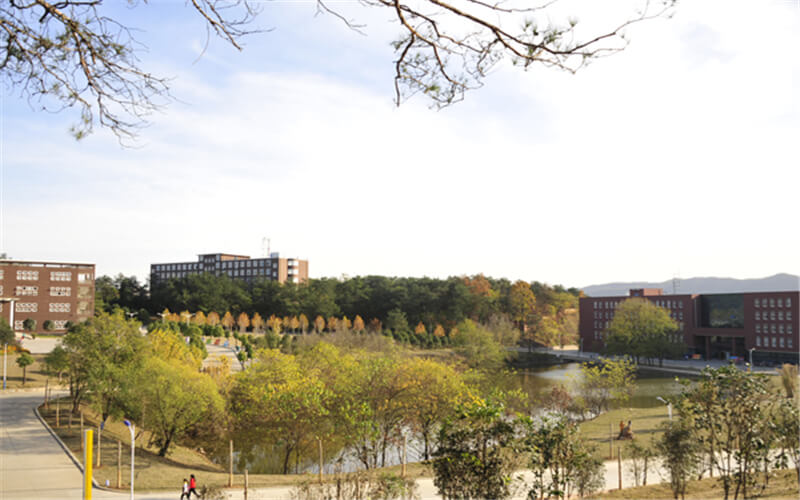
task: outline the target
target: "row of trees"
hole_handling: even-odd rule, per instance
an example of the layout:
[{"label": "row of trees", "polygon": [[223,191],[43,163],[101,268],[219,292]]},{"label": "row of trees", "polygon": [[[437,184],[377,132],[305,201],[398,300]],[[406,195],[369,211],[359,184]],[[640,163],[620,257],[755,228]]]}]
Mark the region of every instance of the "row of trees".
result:
[{"label": "row of trees", "polygon": [[[251,325],[255,317],[297,318],[296,324],[282,321],[281,330],[305,330],[317,327],[312,318],[370,318],[365,327],[376,321],[393,332],[414,333],[421,323],[431,334],[439,324],[446,331],[466,319],[485,324],[495,317],[502,317],[514,322],[529,339],[548,345],[574,343],[577,333],[577,302],[580,291],[540,283],[487,278],[481,275],[443,279],[370,276],[339,280],[327,278],[310,280],[302,284],[281,284],[264,278],[249,282],[208,274],[201,274],[161,281],[149,291],[133,277],[99,277],[96,282],[97,308],[110,313],[117,306],[137,315],[143,321],[166,310],[202,312],[206,317],[214,312],[231,311],[232,327],[237,326],[243,312]],[[326,324],[320,330],[333,328]]]}]

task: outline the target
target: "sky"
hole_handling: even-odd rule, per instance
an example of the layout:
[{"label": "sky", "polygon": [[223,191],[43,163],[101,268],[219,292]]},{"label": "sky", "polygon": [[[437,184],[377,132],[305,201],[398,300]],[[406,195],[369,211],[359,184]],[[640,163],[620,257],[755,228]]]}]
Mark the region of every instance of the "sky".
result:
[{"label": "sky", "polygon": [[[257,23],[265,32],[249,36],[241,53],[213,36],[208,40],[202,20],[178,0],[153,2],[130,9],[111,3],[111,12],[131,27],[148,50],[139,54],[143,68],[170,77],[175,101],[153,117],[134,148],[122,148],[111,133],[101,130],[78,142],[67,133],[77,112],[45,113],[21,98],[17,89],[4,85],[0,107],[0,251],[16,259],[96,263],[98,275],[135,275],[146,281],[150,263],[194,261],[200,253],[264,254],[264,240],[280,255],[308,259],[311,278],[368,275],[445,277],[478,274],[579,287],[617,281],[654,281],[702,276],[757,278],[784,272],[800,275],[800,240],[798,200],[800,111],[800,0],[697,0],[680,2],[671,18],[648,21],[626,30],[631,44],[619,54],[596,61],[574,75],[543,66],[525,70],[501,63],[464,101],[437,112],[423,95],[394,105],[392,41],[399,32],[389,14],[346,2],[332,4],[366,27],[357,34],[331,15],[316,15],[313,2],[266,2]],[[561,12],[576,15],[585,30],[610,26],[631,15],[633,8],[625,2],[608,3],[570,2],[548,12],[557,21]]]}]

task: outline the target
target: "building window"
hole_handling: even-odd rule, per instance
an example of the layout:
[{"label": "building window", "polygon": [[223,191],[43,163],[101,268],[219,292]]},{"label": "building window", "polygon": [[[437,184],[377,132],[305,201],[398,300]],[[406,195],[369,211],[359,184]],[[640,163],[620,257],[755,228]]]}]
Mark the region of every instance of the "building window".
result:
[{"label": "building window", "polygon": [[756,344],[756,346],[760,347],[761,345],[761,340],[760,336],[756,336],[755,342]]},{"label": "building window", "polygon": [[71,272],[66,272],[62,271],[56,272],[55,271],[50,273],[50,280],[53,281],[71,281]]},{"label": "building window", "polygon": [[777,316],[779,321],[783,321],[783,311],[778,311]]},{"label": "building window", "polygon": [[50,287],[50,296],[71,296],[71,288],[69,287]]},{"label": "building window", "polygon": [[754,298],[754,304],[756,308],[759,308],[760,306],[760,301],[757,297],[755,300]]},{"label": "building window", "polygon": [[793,346],[793,340],[792,338],[788,338],[787,342],[788,346],[788,348],[792,348]]},{"label": "building window", "polygon": [[776,347],[776,337],[772,337],[771,340],[772,347]]},{"label": "building window", "polygon": [[39,272],[37,271],[18,270],[16,274],[17,280],[39,280]]},{"label": "building window", "polygon": [[49,312],[65,312],[67,313],[71,311],[71,303],[49,303]]},{"label": "building window", "polygon": [[782,348],[786,347],[785,346],[784,338],[782,337],[780,337],[779,340],[779,346]]},{"label": "building window", "polygon": [[[791,307],[791,300],[790,298],[786,298],[785,300],[785,304],[787,308]],[[0,273],[0,279],[2,279],[2,275]]]},{"label": "building window", "polygon": [[772,334],[776,334],[776,326],[774,323],[770,325],[770,330]]},{"label": "building window", "polygon": [[757,333],[761,333],[761,326],[760,324],[756,324],[755,327],[755,332]]},{"label": "building window", "polygon": [[786,314],[786,319],[787,321],[791,321],[792,319],[792,313],[791,311],[787,311]]},{"label": "building window", "polygon": [[682,301],[678,303],[679,308],[682,309],[683,307],[683,303]]},{"label": "building window", "polygon": [[0,285],[0,296],[4,295],[3,294],[3,287],[4,286]]},{"label": "building window", "polygon": [[55,320],[54,322],[53,320],[55,330],[65,330],[67,327],[68,320]]},{"label": "building window", "polygon": [[20,296],[38,296],[38,286],[17,286],[15,290],[15,295]]},{"label": "building window", "polygon": [[78,273],[78,282],[81,283],[86,283],[91,281],[93,276],[89,273]]},{"label": "building window", "polygon": [[770,311],[770,319],[773,321],[775,321],[776,317],[776,312],[774,311]]},{"label": "building window", "polygon": [[4,276],[4,270],[0,270],[0,280],[2,280]]},{"label": "building window", "polygon": [[23,320],[15,320],[14,325],[14,329],[18,331],[21,330],[23,330]]},{"label": "building window", "polygon": [[778,298],[777,301],[777,306],[778,308],[782,308],[783,306],[783,302],[782,298]]},{"label": "building window", "polygon": [[28,312],[38,312],[38,303],[27,303],[17,302],[15,305],[15,312],[21,313]]},{"label": "building window", "polygon": [[774,308],[775,306],[775,300],[771,298],[769,300],[769,306],[770,308]]},{"label": "building window", "polygon": [[755,313],[755,320],[759,321],[760,319],[760,313],[761,312],[757,311]]},{"label": "building window", "polygon": [[783,324],[779,324],[778,327],[778,332],[779,334],[783,334],[784,332],[784,326]]}]

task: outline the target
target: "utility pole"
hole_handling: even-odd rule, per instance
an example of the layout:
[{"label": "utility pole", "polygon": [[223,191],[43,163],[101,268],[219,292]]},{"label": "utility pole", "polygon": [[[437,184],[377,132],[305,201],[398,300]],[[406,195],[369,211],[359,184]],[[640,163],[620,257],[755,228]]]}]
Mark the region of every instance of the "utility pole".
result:
[{"label": "utility pole", "polygon": [[6,390],[7,370],[7,351],[8,345],[6,342],[4,345],[4,352],[3,373],[3,390]]}]

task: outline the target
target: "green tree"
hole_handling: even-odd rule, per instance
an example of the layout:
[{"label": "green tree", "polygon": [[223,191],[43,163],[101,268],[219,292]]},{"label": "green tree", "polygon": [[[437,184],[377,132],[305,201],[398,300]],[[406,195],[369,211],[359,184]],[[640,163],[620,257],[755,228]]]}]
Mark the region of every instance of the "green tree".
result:
[{"label": "green tree", "polygon": [[675,499],[684,498],[687,484],[690,479],[698,470],[701,461],[700,456],[700,447],[695,435],[687,421],[683,419],[663,422],[664,433],[656,445],[658,451],[662,458],[664,468],[668,471],[670,485]]},{"label": "green tree", "polygon": [[13,330],[6,319],[0,316],[0,344],[7,344],[12,346],[16,346],[17,342],[15,334]]},{"label": "green tree", "polygon": [[23,322],[23,329],[28,332],[34,332],[36,329],[36,324],[37,324],[35,320],[31,318],[26,318]]},{"label": "green tree", "polygon": [[608,335],[606,341],[607,352],[611,354],[628,355],[633,356],[638,364],[640,357],[648,359],[658,359],[660,365],[665,357],[674,357],[681,354],[685,351],[685,345],[678,335],[678,325],[670,316],[669,311],[652,303],[651,301],[640,298],[631,298],[622,302],[616,311],[608,329]]},{"label": "green tree", "polygon": [[438,438],[438,447],[434,454],[433,466],[434,474],[434,483],[440,495],[447,499],[475,500],[482,499],[499,499],[508,498],[511,493],[512,475],[517,465],[515,445],[516,431],[512,422],[505,418],[503,406],[488,402],[478,401],[464,406],[442,425]]},{"label": "green tree", "polygon": [[24,386],[26,382],[27,377],[26,370],[29,365],[33,364],[34,360],[32,356],[26,352],[22,352],[17,358],[16,362],[19,367],[23,369],[23,380],[22,385]]},{"label": "green tree", "polygon": [[725,499],[729,496],[731,488],[735,487],[734,495],[738,497],[740,492],[745,499],[754,493],[754,489],[758,484],[758,469],[768,456],[770,446],[774,437],[769,407],[774,396],[769,393],[766,375],[743,372],[732,365],[714,369],[710,367],[703,370],[699,381],[692,387],[683,392],[678,402],[678,408],[694,432],[692,437],[698,444],[707,448],[709,457],[714,467],[719,471]]},{"label": "green tree", "polygon": [[43,330],[49,332],[53,330],[55,325],[54,326],[54,322],[51,320],[45,320],[43,323]]},{"label": "green tree", "polygon": [[594,416],[609,410],[611,403],[622,405],[629,400],[635,388],[635,366],[627,360],[610,360],[606,359],[600,364],[585,363],[581,365],[579,378],[576,382],[578,398],[582,401],[584,407],[588,409]]},{"label": "green tree", "polygon": [[104,421],[110,416],[124,413],[130,400],[128,391],[132,389],[133,373],[142,361],[146,352],[145,340],[139,331],[140,325],[137,321],[126,319],[122,310],[111,314],[103,313],[83,323],[76,325],[64,336],[62,343],[67,351],[70,366],[69,370],[73,408],[76,411],[82,398],[88,395]]},{"label": "green tree", "polygon": [[495,339],[493,334],[488,329],[469,320],[465,320],[457,326],[458,334],[454,336],[453,341],[456,351],[466,359],[467,364],[471,367],[491,371],[496,371],[502,368],[507,352]]},{"label": "green tree", "polygon": [[592,457],[595,448],[586,445],[586,440],[580,436],[577,424],[562,416],[551,418],[545,416],[537,421],[527,418],[523,420],[523,443],[530,456],[528,465],[534,478],[527,497],[533,499],[556,498],[570,498],[574,489],[579,489],[581,496],[597,491],[604,484],[603,463]]},{"label": "green tree", "polygon": [[69,368],[69,359],[67,350],[61,345],[57,345],[51,352],[46,355],[44,359],[45,367],[49,375],[56,376],[60,382],[63,374],[67,372]]},{"label": "green tree", "polygon": [[391,330],[394,334],[401,333],[409,334],[410,330],[408,320],[405,313],[400,308],[395,308],[388,312],[386,323],[386,328]]}]

